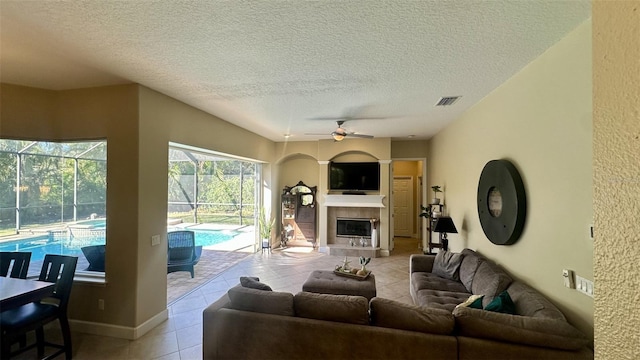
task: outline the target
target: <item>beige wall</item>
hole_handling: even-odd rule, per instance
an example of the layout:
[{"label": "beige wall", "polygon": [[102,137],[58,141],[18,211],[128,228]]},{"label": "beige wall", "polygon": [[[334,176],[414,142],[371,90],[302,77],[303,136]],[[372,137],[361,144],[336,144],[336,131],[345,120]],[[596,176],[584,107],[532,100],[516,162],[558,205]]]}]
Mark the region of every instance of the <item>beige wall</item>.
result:
[{"label": "beige wall", "polygon": [[640,323],[640,311],[638,307],[638,290],[640,286],[640,272],[637,267],[640,262],[640,64],[640,3],[636,1],[595,1],[593,5],[593,82],[594,175],[595,263],[596,296],[595,301],[595,341],[596,359],[640,359],[640,338],[637,328]]},{"label": "beige wall", "polygon": [[422,158],[426,155],[428,148],[428,140],[407,140],[403,141],[391,141],[391,159],[409,159]]},{"label": "beige wall", "polygon": [[[106,285],[75,284],[69,308],[71,318],[127,326],[135,326],[138,281],[137,272],[138,257],[137,242],[138,204],[136,200],[138,192],[138,102],[137,85],[112,86],[100,88],[55,92],[2,84],[2,126],[0,130],[0,137],[49,140],[107,139],[107,176],[108,180],[107,203],[107,254],[106,258],[107,280]],[[98,299],[105,299],[105,311],[97,311]]]},{"label": "beige wall", "polygon": [[0,104],[0,136],[7,138],[20,138],[29,128],[30,140],[34,140],[47,139],[51,137],[57,138],[61,136],[55,122],[54,113],[56,97],[57,92],[27,87],[21,87],[5,84],[0,84],[0,94],[2,101]]},{"label": "beige wall", "polygon": [[[431,139],[428,159],[429,185],[437,184],[443,186],[445,204],[460,233],[449,235],[450,246],[455,252],[469,246],[501,264],[515,277],[523,280],[539,290],[562,309],[572,323],[590,335],[593,330],[593,299],[563,285],[562,269],[570,269],[582,277],[593,280],[593,241],[588,238],[588,225],[593,222],[592,191],[591,40],[591,22],[587,21],[470,109],[459,119]],[[520,240],[511,246],[496,246],[486,238],[479,222],[476,201],[479,176],[485,164],[492,159],[509,159],[521,171],[527,194],[527,220]]]},{"label": "beige wall", "polygon": [[[139,181],[141,187],[138,196],[139,205],[138,238],[139,261],[138,266],[138,277],[140,284],[137,288],[139,298],[136,324],[140,324],[166,308],[166,298],[156,296],[157,292],[166,293],[166,237],[168,152],[169,142],[173,142],[269,163],[273,161],[275,146],[273,142],[148,88],[140,86],[140,118],[139,122],[140,132],[139,157],[140,166]],[[151,237],[154,233],[162,236],[161,246],[151,246]],[[272,178],[265,178],[264,186],[271,190]]]},{"label": "beige wall", "polygon": [[280,174],[279,181],[279,185],[278,189],[281,190],[286,186],[294,186],[300,181],[311,187],[319,185],[319,176],[320,178],[318,161],[316,159],[306,155],[295,155],[287,158],[280,166],[279,170]]},{"label": "beige wall", "polygon": [[[273,142],[156,92],[137,85],[127,85],[54,92],[3,84],[0,137],[25,139],[68,140],[106,138],[108,143],[107,166],[108,185],[107,198],[107,228],[106,285],[92,285],[77,283],[74,287],[70,304],[71,319],[114,325],[129,329],[135,329],[148,320],[166,310],[166,261],[167,170],[168,148],[170,141],[266,162],[273,162],[275,146]],[[266,164],[264,184],[268,190],[272,184],[270,166]],[[162,236],[160,246],[151,246],[151,237],[154,233]],[[98,299],[105,299],[105,311],[97,311]],[[123,331],[135,336],[135,331]]]}]

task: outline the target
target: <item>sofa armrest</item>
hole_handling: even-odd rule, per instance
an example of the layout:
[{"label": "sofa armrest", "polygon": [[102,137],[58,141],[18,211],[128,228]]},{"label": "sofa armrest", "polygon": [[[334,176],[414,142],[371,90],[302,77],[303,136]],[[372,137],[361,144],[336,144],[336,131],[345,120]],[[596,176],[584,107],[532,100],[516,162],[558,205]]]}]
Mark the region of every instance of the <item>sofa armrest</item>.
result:
[{"label": "sofa armrest", "polygon": [[230,304],[230,300],[226,292],[225,294],[216,301],[208,306],[203,312],[203,337],[202,341],[204,358],[206,359],[212,357],[211,354],[215,354],[218,344],[216,343],[217,339],[215,335],[215,328],[216,318],[220,309],[229,308]]},{"label": "sofa armrest", "polygon": [[410,274],[416,272],[432,272],[434,262],[435,258],[435,255],[424,255],[414,254],[410,256]]}]

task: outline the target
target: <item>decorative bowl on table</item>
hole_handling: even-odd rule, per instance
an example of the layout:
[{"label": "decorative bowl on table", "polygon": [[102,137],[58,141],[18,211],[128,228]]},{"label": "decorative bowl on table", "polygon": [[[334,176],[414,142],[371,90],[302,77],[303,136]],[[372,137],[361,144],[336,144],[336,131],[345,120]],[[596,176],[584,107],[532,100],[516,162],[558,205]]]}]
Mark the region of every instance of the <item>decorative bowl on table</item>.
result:
[{"label": "decorative bowl on table", "polygon": [[359,276],[358,273],[356,273],[360,270],[355,268],[353,269],[348,269],[350,268],[345,269],[344,270],[342,266],[336,266],[335,271],[334,269],[334,274],[354,279],[360,280],[364,280],[371,274],[371,270],[365,270],[365,274],[363,276],[362,272]]}]

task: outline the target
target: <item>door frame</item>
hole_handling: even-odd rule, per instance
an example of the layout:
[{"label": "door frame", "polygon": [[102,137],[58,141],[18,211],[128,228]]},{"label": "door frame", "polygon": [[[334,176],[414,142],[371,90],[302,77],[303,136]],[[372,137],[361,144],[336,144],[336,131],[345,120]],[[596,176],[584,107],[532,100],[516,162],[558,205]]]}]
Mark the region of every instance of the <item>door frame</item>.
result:
[{"label": "door frame", "polygon": [[[420,188],[419,192],[421,195],[420,204],[414,204],[419,214],[420,210],[419,206],[423,204],[428,204],[427,197],[427,157],[409,157],[407,158],[392,158],[392,162],[395,161],[413,161],[422,162],[422,171],[420,176],[422,177],[422,184],[419,184]],[[421,230],[419,235],[420,239],[420,246],[423,250],[426,247],[427,221],[425,218],[420,218],[420,228]],[[390,177],[392,180],[394,176],[394,169],[392,166],[392,173]],[[390,191],[391,195],[391,199],[393,202],[393,191]],[[393,213],[393,207],[389,210]],[[390,235],[393,236],[393,233]]]}]

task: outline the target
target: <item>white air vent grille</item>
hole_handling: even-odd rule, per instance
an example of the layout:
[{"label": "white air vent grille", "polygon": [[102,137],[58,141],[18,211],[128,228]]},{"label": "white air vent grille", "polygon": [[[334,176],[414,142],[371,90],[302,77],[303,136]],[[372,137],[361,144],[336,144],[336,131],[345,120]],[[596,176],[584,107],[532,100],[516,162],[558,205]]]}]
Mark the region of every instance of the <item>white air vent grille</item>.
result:
[{"label": "white air vent grille", "polygon": [[443,97],[437,102],[435,106],[448,106],[453,104],[462,96],[451,96],[449,97]]}]

